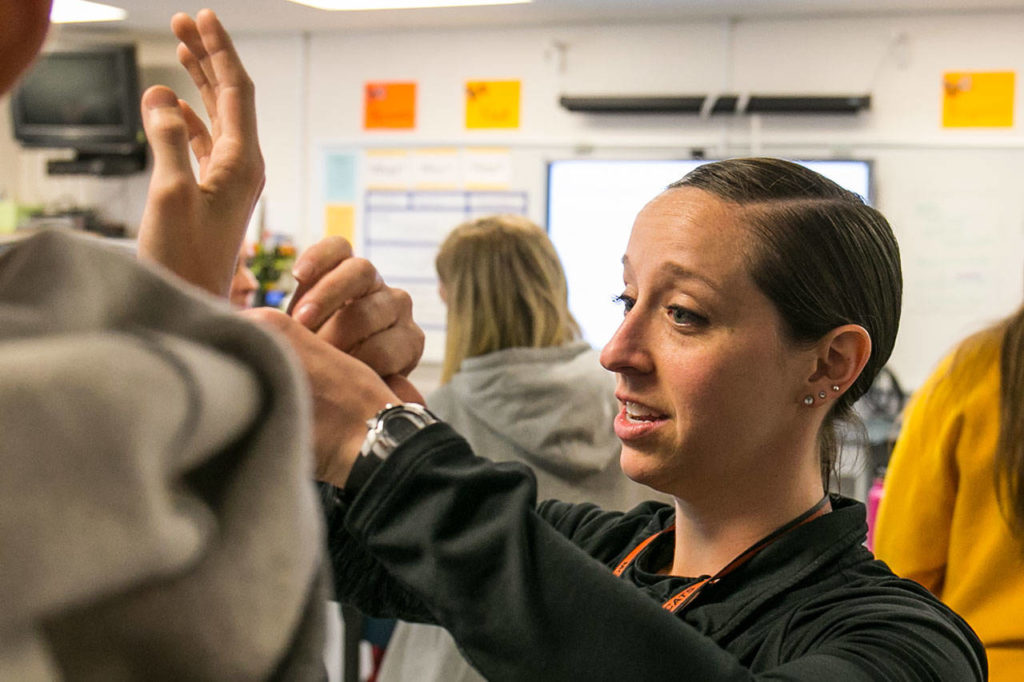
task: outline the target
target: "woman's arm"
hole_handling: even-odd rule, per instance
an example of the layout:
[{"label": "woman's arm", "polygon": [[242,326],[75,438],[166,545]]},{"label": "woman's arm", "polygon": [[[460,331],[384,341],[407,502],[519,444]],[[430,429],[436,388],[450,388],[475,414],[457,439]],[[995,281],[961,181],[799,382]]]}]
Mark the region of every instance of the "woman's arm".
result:
[{"label": "woman's arm", "polygon": [[709,681],[772,679],[819,680],[982,680],[983,674],[967,638],[915,598],[894,606],[883,592],[872,598],[844,600],[814,614],[820,635],[806,640],[799,658],[756,676],[732,654],[669,612],[634,586],[613,576],[606,566],[587,555],[536,513],[533,478],[519,465],[498,465],[473,456],[465,441],[443,424],[428,427],[389,456],[344,517],[347,528],[395,582],[418,594],[428,612],[452,633],[466,657],[488,680],[643,679],[674,679],[680,676]]},{"label": "woman's arm", "polygon": [[413,592],[390,576],[384,567],[362,544],[355,540],[344,524],[344,517],[349,505],[342,501],[342,491],[329,484],[320,482],[319,486],[327,528],[329,554],[335,586],[335,596],[338,601],[351,604],[364,614],[376,617],[400,618],[412,622],[434,622],[433,618],[420,598]]}]

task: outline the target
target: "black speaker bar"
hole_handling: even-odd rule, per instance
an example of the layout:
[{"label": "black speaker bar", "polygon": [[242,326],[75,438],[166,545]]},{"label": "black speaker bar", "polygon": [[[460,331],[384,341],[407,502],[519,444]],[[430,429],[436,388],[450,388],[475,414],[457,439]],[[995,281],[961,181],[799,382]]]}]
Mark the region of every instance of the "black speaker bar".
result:
[{"label": "black speaker bar", "polygon": [[626,97],[581,97],[561,96],[560,105],[570,111],[596,113],[699,113],[706,98],[702,96],[648,96]]},{"label": "black speaker bar", "polygon": [[[711,114],[736,113],[837,114],[854,114],[870,109],[871,95],[829,96],[785,95],[751,95],[744,100],[738,95],[727,94],[716,96],[709,110]],[[559,100],[561,106],[570,111],[588,113],[701,113],[709,96],[697,95],[693,96],[621,96],[587,97],[561,96]]]},{"label": "black speaker bar", "polygon": [[810,113],[841,114],[856,113],[870,108],[870,96],[818,96],[750,95],[744,113]]}]

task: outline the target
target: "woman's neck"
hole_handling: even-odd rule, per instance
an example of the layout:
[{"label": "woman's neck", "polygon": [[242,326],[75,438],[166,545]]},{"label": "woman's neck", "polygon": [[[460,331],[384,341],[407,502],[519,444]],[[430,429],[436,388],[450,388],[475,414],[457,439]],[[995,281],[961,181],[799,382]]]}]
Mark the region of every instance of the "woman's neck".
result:
[{"label": "woman's neck", "polygon": [[670,573],[677,576],[694,577],[704,575],[714,575],[747,549],[771,533],[810,509],[821,500],[824,493],[820,481],[815,485],[806,485],[777,491],[761,487],[752,495],[740,494],[720,495],[695,504],[676,498],[674,557]]}]

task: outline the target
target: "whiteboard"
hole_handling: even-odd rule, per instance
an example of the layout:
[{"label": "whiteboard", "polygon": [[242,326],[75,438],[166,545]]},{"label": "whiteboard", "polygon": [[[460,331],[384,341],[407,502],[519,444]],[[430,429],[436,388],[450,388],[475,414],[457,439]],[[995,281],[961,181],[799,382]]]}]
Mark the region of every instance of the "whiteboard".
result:
[{"label": "whiteboard", "polygon": [[489,215],[509,213],[527,215],[531,204],[529,184],[521,177],[542,174],[543,165],[536,161],[536,153],[527,156],[535,161],[517,175],[515,162],[524,155],[497,146],[424,145],[375,145],[366,148],[348,143],[328,143],[321,146],[313,172],[318,180],[311,214],[323,217],[322,234],[345,237],[352,244],[355,254],[369,259],[388,284],[407,291],[413,302],[413,319],[425,332],[424,363],[440,363],[443,358],[446,330],[446,309],[440,298],[434,263],[438,248],[450,230],[462,222]]}]

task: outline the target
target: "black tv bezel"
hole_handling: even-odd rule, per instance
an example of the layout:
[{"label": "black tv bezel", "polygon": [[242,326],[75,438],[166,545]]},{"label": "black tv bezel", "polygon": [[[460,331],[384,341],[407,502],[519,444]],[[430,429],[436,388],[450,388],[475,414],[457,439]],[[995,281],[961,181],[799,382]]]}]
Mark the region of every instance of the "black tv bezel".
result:
[{"label": "black tv bezel", "polygon": [[84,152],[107,153],[132,153],[145,145],[139,106],[141,96],[135,45],[130,43],[101,44],[49,51],[40,55],[33,69],[46,60],[53,58],[67,59],[79,55],[87,56],[109,55],[114,57],[118,82],[114,84],[122,117],[123,124],[109,125],[38,124],[25,120],[22,103],[24,84],[31,76],[31,69],[21,84],[13,92],[11,98],[11,112],[14,137],[23,147],[42,148],[68,148]]}]

